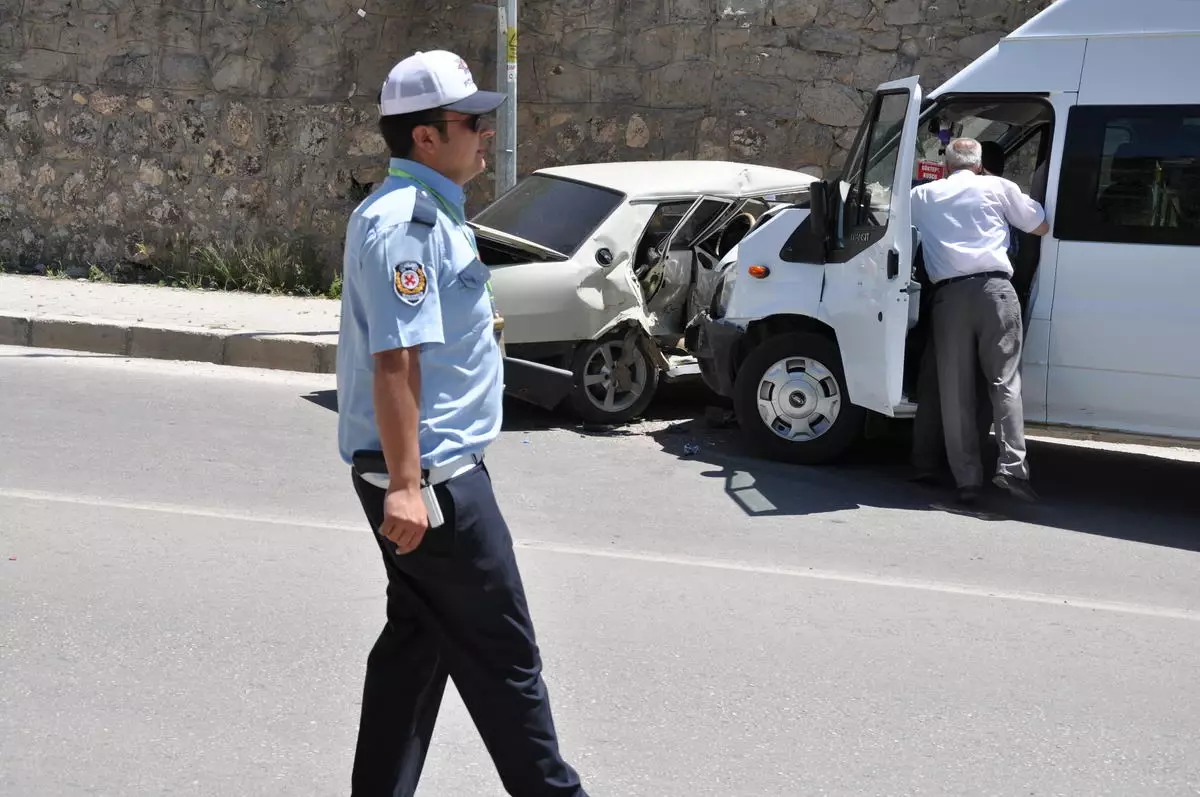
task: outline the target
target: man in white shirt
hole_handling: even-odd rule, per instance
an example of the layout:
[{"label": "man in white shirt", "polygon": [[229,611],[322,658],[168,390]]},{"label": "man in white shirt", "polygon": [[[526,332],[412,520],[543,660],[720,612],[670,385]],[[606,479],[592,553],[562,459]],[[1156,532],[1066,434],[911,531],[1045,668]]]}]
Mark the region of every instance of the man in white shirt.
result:
[{"label": "man in white shirt", "polygon": [[948,177],[912,188],[912,221],[921,234],[926,270],[933,287],[933,331],[941,408],[947,457],[962,500],[969,502],[976,500],[984,480],[976,424],[975,368],[979,366],[988,382],[999,454],[994,484],[1024,500],[1035,500],[1026,459],[1020,369],[1023,334],[1020,302],[1010,281],[1014,272],[1008,256],[1010,226],[1040,237],[1048,232],[1044,208],[1007,179],[982,173],[982,146],[974,139],[955,139],[945,150]]}]

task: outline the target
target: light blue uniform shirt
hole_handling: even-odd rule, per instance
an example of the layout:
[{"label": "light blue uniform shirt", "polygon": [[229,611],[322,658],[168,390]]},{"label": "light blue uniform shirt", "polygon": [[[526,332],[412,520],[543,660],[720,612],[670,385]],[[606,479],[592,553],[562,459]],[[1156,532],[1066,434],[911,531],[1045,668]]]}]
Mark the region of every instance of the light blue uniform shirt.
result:
[{"label": "light blue uniform shirt", "polygon": [[[413,174],[424,186],[408,178],[391,176],[351,214],[345,239],[340,331],[337,358],[338,439],[341,458],[349,465],[356,450],[382,450],[373,404],[374,354],[391,349],[418,347],[421,376],[419,442],[422,468],[438,467],[456,456],[477,453],[496,438],[502,425],[503,361],[493,331],[493,308],[487,285],[489,270],[475,255],[473,234],[465,225],[463,189],[435,171],[409,160],[392,159],[389,166]],[[454,209],[454,219],[429,189]]]}]

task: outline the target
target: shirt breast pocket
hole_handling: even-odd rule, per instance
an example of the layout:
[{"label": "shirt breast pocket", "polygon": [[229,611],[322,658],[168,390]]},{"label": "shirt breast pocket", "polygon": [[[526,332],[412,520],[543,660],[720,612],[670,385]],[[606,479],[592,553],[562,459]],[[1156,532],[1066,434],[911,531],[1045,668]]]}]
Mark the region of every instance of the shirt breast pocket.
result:
[{"label": "shirt breast pocket", "polygon": [[482,289],[490,278],[489,268],[476,258],[472,258],[458,273],[458,280],[464,289],[471,291]]},{"label": "shirt breast pocket", "polygon": [[454,324],[462,326],[461,334],[466,336],[479,331],[492,322],[492,312],[490,298],[487,293],[487,282],[490,276],[489,269],[475,257],[458,272],[451,288],[443,299],[444,304],[456,308]]},{"label": "shirt breast pocket", "polygon": [[478,258],[474,249],[463,235],[453,235],[450,241],[449,261],[455,275],[450,284],[455,288],[471,293],[481,289],[490,277],[487,267]]}]

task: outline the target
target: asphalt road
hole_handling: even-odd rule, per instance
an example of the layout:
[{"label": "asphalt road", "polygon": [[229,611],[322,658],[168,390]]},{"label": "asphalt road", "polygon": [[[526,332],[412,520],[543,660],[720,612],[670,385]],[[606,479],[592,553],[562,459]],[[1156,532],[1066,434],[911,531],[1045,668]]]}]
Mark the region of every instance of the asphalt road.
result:
[{"label": "asphalt road", "polygon": [[[879,445],[841,467],[800,470],[743,457],[731,434],[688,421],[699,405],[660,405],[651,421],[619,433],[593,432],[517,406],[490,457],[502,504],[517,539],[563,746],[594,796],[973,795],[1179,795],[1200,793],[1200,553],[1200,463],[1058,445],[1036,445],[1031,454],[1044,505],[1023,508],[994,496],[975,514],[955,510],[949,495],[904,484],[902,444]],[[0,795],[346,795],[364,659],[383,620],[383,570],[336,452],[331,378],[0,348]],[[451,690],[434,739],[421,794],[487,796],[504,794],[465,712]]]}]

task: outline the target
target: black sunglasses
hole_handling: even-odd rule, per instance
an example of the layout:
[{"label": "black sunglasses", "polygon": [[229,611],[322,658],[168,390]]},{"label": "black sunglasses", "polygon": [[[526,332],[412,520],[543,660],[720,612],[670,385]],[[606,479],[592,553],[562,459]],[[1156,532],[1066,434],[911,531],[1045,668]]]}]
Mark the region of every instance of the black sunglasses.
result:
[{"label": "black sunglasses", "polygon": [[471,115],[467,117],[459,119],[448,119],[442,118],[416,121],[416,125],[427,125],[434,126],[447,125],[460,122],[465,123],[472,132],[479,132],[482,130],[490,129],[489,125],[485,124],[485,117],[481,115]]}]

